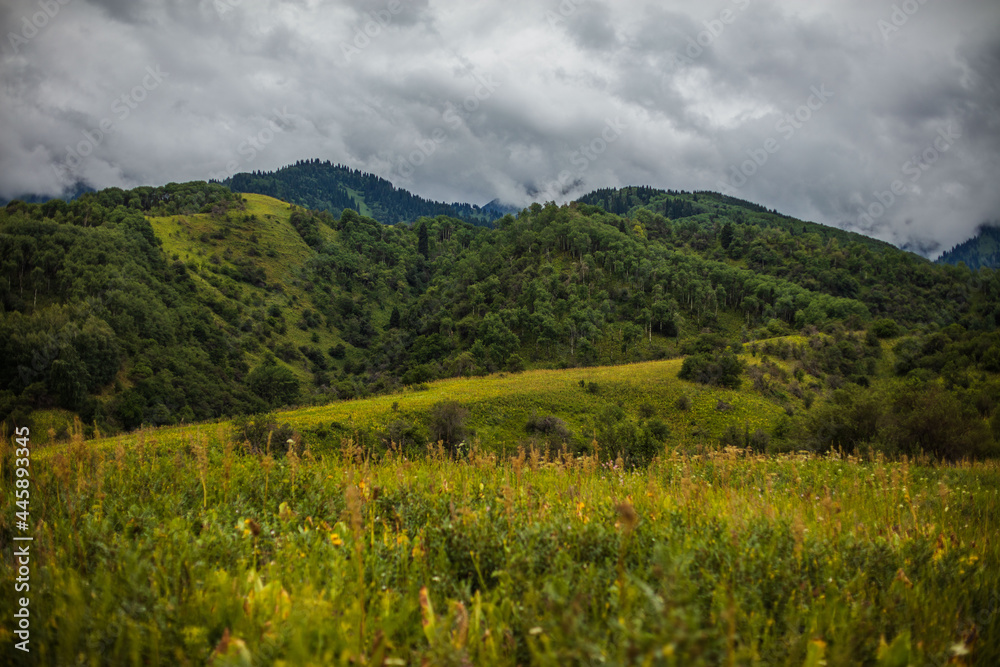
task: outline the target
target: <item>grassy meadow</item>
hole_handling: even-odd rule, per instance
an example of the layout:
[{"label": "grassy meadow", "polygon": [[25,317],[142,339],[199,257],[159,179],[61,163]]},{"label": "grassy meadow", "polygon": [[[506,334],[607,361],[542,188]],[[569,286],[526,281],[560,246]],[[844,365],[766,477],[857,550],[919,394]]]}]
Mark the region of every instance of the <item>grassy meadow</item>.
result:
[{"label": "grassy meadow", "polygon": [[[673,439],[694,445],[714,443],[728,425],[734,422],[751,429],[770,428],[783,412],[781,407],[757,393],[706,386],[676,379],[683,360],[677,359],[628,365],[558,370],[533,370],[520,373],[444,380],[412,388],[404,393],[301,409],[281,416],[298,429],[353,435],[377,432],[394,420],[417,422],[437,403],[455,400],[468,409],[471,428],[486,450],[512,453],[525,438],[524,425],[532,415],[554,415],[563,420],[571,432],[590,442],[608,409],[620,408],[626,419],[657,418],[668,426]],[[683,409],[676,407],[682,398],[686,404]]]},{"label": "grassy meadow", "polygon": [[[957,464],[794,454],[762,456],[735,449],[692,448],[703,434],[717,434],[728,419],[771,422],[782,410],[752,393],[702,388],[676,380],[678,360],[616,368],[545,371],[434,383],[419,391],[279,414],[304,436],[285,456],[249,455],[228,423],[139,432],[125,437],[42,447],[33,453],[30,506],[34,557],[31,584],[32,652],[24,664],[75,665],[526,665],[894,665],[997,664],[1000,659],[1000,467],[997,463]],[[600,442],[587,454],[542,451],[524,439],[523,422],[533,413],[560,415],[574,432],[585,432],[599,411],[616,404],[653,407],[653,415],[670,425],[672,443],[647,469],[628,469],[601,456]],[[374,458],[349,434],[377,430],[389,420],[416,416],[445,398],[466,404],[476,436],[455,456],[434,445],[418,456],[393,450]],[[5,542],[14,532],[14,493],[4,492],[0,528]],[[4,442],[0,475],[13,488],[13,443]],[[5,562],[0,577],[5,597],[13,594],[15,573]],[[11,646],[14,628],[9,617],[0,622],[1,639]]]}]

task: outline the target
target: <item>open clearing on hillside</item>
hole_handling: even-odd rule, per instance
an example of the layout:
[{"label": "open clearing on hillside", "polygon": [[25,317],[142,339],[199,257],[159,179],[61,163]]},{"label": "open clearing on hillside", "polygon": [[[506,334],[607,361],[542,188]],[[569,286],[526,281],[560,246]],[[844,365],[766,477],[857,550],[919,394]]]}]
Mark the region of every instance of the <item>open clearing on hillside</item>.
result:
[{"label": "open clearing on hillside", "polygon": [[[483,449],[513,452],[526,437],[525,426],[530,417],[552,415],[564,420],[575,435],[589,442],[604,410],[611,406],[619,407],[631,419],[656,418],[670,426],[669,445],[686,447],[715,446],[720,435],[732,424],[751,433],[757,429],[770,431],[785,412],[781,406],[746,387],[737,390],[709,387],[677,379],[683,360],[677,359],[618,366],[554,370],[537,370],[480,377],[441,380],[400,393],[279,412],[276,419],[306,433],[306,441],[317,453],[339,448],[339,438],[378,433],[394,420],[421,422],[436,403],[457,401],[469,410],[469,424]],[[152,438],[171,444],[214,426],[200,427],[169,427],[152,431]],[[310,436],[319,430],[336,435],[325,447]],[[683,409],[676,404],[681,397],[689,399],[690,405]],[[112,439],[100,441],[110,445]]]},{"label": "open clearing on hillside", "polygon": [[[280,415],[282,419],[305,428],[334,421],[350,429],[371,430],[380,428],[393,419],[418,419],[435,404],[444,401],[457,401],[469,409],[471,423],[484,447],[491,449],[515,444],[524,438],[524,426],[531,415],[553,415],[565,420],[574,433],[590,438],[602,409],[612,405],[620,407],[630,416],[638,419],[643,406],[669,424],[677,442],[709,442],[709,436],[718,436],[730,422],[753,429],[768,428],[783,412],[780,407],[753,392],[711,388],[677,379],[682,359],[619,366],[556,370],[538,370],[476,378],[444,380],[427,385],[427,389],[294,411]],[[690,398],[690,408],[682,411],[676,404],[681,395]]]}]

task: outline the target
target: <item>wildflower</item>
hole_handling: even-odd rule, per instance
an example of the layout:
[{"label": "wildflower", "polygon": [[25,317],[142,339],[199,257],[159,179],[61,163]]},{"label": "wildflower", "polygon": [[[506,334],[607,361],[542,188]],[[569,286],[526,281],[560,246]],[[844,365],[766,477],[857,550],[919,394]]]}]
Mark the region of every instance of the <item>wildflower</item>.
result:
[{"label": "wildflower", "polygon": [[331,542],[335,546],[341,546],[343,543],[338,533],[334,532],[329,533]]}]

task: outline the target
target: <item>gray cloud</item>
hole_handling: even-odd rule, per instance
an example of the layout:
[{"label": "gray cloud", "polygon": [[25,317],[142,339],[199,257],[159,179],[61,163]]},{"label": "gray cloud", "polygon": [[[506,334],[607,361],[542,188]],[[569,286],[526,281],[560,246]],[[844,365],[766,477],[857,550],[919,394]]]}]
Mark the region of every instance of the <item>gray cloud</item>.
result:
[{"label": "gray cloud", "polygon": [[[170,3],[114,0],[9,0],[0,6],[0,196],[60,193],[79,179],[97,188],[202,179],[236,170],[270,169],[315,156],[377,173],[425,196],[449,200],[527,202],[533,198],[566,200],[598,187],[642,184],[681,189],[718,189],[800,217],[854,229],[930,254],[959,242],[1000,211],[1000,7],[993,0],[903,1],[893,3],[862,0],[784,0],[647,1],[413,0],[176,0]],[[945,151],[933,147],[941,132],[955,134]],[[817,103],[816,88],[833,94]]]}]

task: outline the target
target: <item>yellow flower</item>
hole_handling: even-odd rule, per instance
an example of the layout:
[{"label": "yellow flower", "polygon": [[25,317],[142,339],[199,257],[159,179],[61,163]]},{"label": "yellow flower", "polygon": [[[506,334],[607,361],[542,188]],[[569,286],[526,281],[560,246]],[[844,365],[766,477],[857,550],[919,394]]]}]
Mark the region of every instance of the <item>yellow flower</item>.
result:
[{"label": "yellow flower", "polygon": [[341,546],[343,543],[338,533],[334,532],[330,532],[330,539],[334,546]]}]

